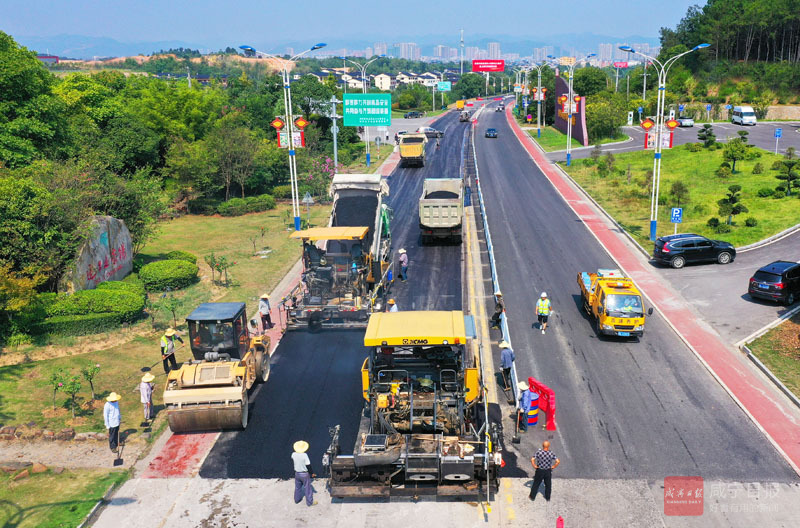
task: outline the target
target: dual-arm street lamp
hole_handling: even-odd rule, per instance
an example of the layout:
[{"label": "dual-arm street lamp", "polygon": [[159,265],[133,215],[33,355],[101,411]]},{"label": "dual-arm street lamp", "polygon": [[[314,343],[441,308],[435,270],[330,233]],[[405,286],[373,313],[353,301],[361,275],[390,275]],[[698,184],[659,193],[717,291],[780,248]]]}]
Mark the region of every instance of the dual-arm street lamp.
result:
[{"label": "dual-arm street lamp", "polygon": [[[653,178],[651,189],[650,232],[650,239],[655,241],[657,233],[658,207],[658,198],[660,187],[660,179],[662,142],[664,123],[664,113],[666,89],[666,76],[670,68],[678,59],[691,52],[711,46],[707,43],[697,45],[691,49],[667,59],[662,63],[657,59],[635,50],[630,46],[620,46],[619,49],[626,52],[639,55],[652,62],[653,66],[656,70],[658,75],[658,91],[655,128],[656,133],[654,153]],[[645,70],[648,65],[645,61]]]},{"label": "dual-arm street lamp", "polygon": [[274,55],[258,51],[251,46],[243,45],[239,47],[246,52],[271,58],[280,63],[281,67],[282,79],[284,91],[284,106],[287,119],[290,180],[292,195],[292,208],[294,219],[295,231],[301,230],[301,222],[298,191],[296,160],[296,156],[293,134],[294,128],[292,104],[290,86],[289,65],[303,55],[326,46],[326,43],[319,43],[287,60]]},{"label": "dual-arm street lamp", "polygon": [[[579,62],[585,62],[590,58],[595,56],[595,53],[591,53],[579,61],[571,57],[561,59],[569,59],[562,62],[561,64],[568,67],[568,102],[567,138],[566,161],[567,166],[571,166],[571,151],[573,108],[575,107],[573,99],[573,81],[575,65]],[[547,58],[556,59],[552,55]]]},{"label": "dual-arm street lamp", "polygon": [[[380,58],[386,57],[382,54],[373,58],[365,63],[363,65],[355,61],[348,59],[345,57],[341,57],[342,59],[355,65],[361,70],[362,89],[362,93],[365,94],[369,91],[367,89],[368,83],[365,72],[367,67],[372,63]],[[370,154],[369,150],[370,146],[369,139],[369,127],[365,126],[364,129],[365,134],[366,156],[366,166],[370,167]]]},{"label": "dual-arm street lamp", "polygon": [[549,61],[544,61],[538,64],[535,63],[528,67],[537,69],[537,87],[535,95],[537,104],[537,138],[541,138],[541,126],[542,122],[541,117],[541,107],[544,96],[542,92],[541,80],[542,76],[542,67],[551,65]]}]

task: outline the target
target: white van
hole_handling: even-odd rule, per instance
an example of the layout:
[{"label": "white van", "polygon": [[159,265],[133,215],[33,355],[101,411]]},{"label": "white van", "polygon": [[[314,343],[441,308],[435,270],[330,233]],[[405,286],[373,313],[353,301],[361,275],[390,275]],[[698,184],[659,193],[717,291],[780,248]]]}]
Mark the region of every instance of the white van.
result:
[{"label": "white van", "polygon": [[742,125],[756,125],[757,121],[754,109],[750,106],[734,106],[732,114],[732,123]]}]

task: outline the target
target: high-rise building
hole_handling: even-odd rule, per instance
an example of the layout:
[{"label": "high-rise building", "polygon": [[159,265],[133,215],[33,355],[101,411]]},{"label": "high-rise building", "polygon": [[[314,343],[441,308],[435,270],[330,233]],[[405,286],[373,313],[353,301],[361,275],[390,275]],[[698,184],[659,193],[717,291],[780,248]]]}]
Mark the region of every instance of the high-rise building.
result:
[{"label": "high-rise building", "polygon": [[613,54],[613,48],[612,44],[608,43],[599,44],[598,56],[598,60],[602,62],[608,62],[612,60]]},{"label": "high-rise building", "polygon": [[551,45],[539,48],[534,48],[533,53],[533,58],[534,62],[541,62],[546,60],[549,55],[554,55],[554,49]]},{"label": "high-rise building", "polygon": [[383,42],[376,42],[373,46],[373,51],[375,55],[387,55],[388,53],[388,47],[387,43]]},{"label": "high-rise building", "polygon": [[447,58],[449,55],[449,47],[444,45],[435,45],[433,53],[434,57],[442,59],[443,58]]},{"label": "high-rise building", "polygon": [[293,57],[295,54],[294,48],[292,47],[287,47],[286,50],[286,55],[290,56],[288,57]]},{"label": "high-rise building", "polygon": [[458,48],[452,47],[450,48],[449,49],[449,57],[448,55],[449,60],[453,60],[457,61],[459,58],[459,52]]},{"label": "high-rise building", "polygon": [[487,47],[488,47],[487,53],[489,59],[497,59],[501,58],[501,54],[500,43],[496,42],[489,42]]},{"label": "high-rise building", "polygon": [[413,60],[418,60],[421,56],[421,50],[416,43],[408,42],[394,44],[395,52],[395,56],[398,58]]},{"label": "high-rise building", "polygon": [[613,50],[613,61],[624,61],[631,58],[629,53],[618,49],[622,46],[628,45],[625,43],[615,43]]},{"label": "high-rise building", "polygon": [[471,46],[465,48],[465,60],[474,60],[479,58],[478,56],[480,49],[477,47]]}]

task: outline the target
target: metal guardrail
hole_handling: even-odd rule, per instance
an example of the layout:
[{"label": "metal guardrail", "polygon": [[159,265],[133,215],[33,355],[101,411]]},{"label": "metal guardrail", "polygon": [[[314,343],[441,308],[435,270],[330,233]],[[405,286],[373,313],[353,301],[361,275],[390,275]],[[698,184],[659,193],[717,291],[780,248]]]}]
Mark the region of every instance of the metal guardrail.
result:
[{"label": "metal guardrail", "polygon": [[[499,279],[496,268],[495,256],[494,256],[492,239],[488,223],[488,217],[486,212],[484,199],[480,183],[479,170],[475,153],[475,149],[474,132],[475,128],[473,123],[470,133],[476,184],[479,206],[481,214],[485,236],[492,280],[493,292],[497,291],[501,291]],[[513,346],[505,312],[501,313],[501,321],[500,325],[502,334],[513,350]],[[515,397],[515,407],[519,405],[517,396],[516,398],[518,379],[515,361],[513,361],[511,371],[511,388]],[[483,109],[480,109],[475,115],[476,119],[479,116]]]}]

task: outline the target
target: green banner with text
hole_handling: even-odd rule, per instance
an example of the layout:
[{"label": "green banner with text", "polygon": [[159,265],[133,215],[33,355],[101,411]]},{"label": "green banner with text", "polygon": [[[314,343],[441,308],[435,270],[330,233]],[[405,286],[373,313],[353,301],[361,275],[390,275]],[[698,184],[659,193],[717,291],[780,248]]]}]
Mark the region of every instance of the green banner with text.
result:
[{"label": "green banner with text", "polygon": [[391,94],[357,94],[347,93],[343,95],[343,106],[344,126],[390,126],[391,122]]}]

